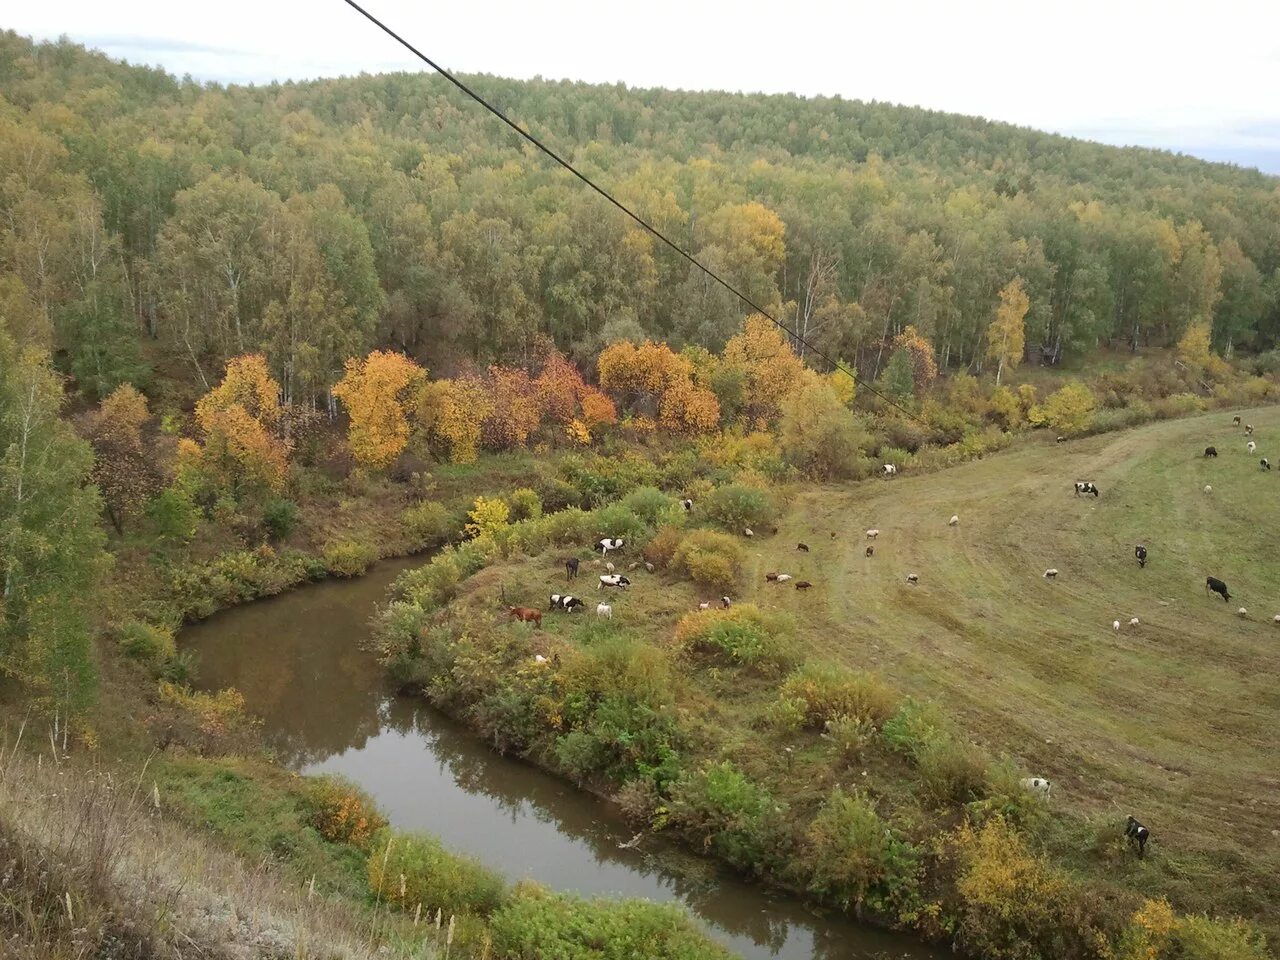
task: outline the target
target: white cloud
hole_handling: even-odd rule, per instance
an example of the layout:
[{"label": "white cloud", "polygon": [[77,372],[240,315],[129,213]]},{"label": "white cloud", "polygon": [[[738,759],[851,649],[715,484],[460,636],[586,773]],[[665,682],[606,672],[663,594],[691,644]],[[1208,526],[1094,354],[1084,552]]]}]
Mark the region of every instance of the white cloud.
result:
[{"label": "white cloud", "polygon": [[[1076,3],[916,2],[843,3],[794,0],[788,5],[664,0],[627,4],[560,0],[458,4],[368,0],[369,9],[449,69],[517,77],[546,76],[647,86],[825,94],[926,106],[1120,143],[1148,144],[1253,163],[1270,155],[1271,170],[1280,169],[1280,5],[1271,0],[1178,3],[1085,0]],[[85,0],[50,0],[8,12],[9,27],[48,39],[63,33],[118,56],[225,83],[411,69],[420,65],[340,0],[190,4],[156,0],[111,5]]]}]

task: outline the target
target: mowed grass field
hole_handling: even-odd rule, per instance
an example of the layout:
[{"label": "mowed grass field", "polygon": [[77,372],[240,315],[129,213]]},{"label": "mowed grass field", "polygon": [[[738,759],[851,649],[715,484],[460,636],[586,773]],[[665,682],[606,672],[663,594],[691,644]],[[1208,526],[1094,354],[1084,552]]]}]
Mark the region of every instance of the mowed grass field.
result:
[{"label": "mowed grass field", "polygon": [[[752,551],[757,568],[748,597],[763,606],[793,611],[808,656],[877,670],[906,692],[938,701],[971,739],[1019,759],[1028,771],[1055,781],[1053,804],[1084,815],[1133,813],[1153,830],[1152,851],[1166,873],[1205,868],[1200,856],[1242,872],[1221,882],[1275,886],[1280,867],[1280,625],[1271,621],[1280,608],[1280,471],[1260,468],[1261,455],[1280,463],[1280,408],[1244,412],[1256,429],[1257,454],[1248,454],[1243,430],[1224,411],[1061,444],[1051,439],[935,474],[804,492],[791,502],[775,536]],[[763,584],[765,570],[789,572],[816,584],[808,593]],[[1208,574],[1227,581],[1233,600],[1205,594]],[[1095,481],[1102,496],[1075,496],[1076,479]],[[866,528],[880,528],[873,558],[865,558]],[[1145,570],[1133,558],[1137,542],[1151,551]],[[1212,879],[1165,876],[1192,885]],[[1202,457],[1211,443],[1220,451],[1216,460]],[[1060,570],[1055,582],[1041,576],[1050,567]],[[810,544],[811,553],[796,552],[796,540]]]}]

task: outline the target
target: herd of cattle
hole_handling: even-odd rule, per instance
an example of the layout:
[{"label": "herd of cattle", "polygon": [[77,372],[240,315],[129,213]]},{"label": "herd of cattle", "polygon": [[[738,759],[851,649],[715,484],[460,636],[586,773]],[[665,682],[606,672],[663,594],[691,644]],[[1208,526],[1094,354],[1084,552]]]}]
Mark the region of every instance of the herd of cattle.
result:
[{"label": "herd of cattle", "polygon": [[[1127,816],[1124,834],[1137,848],[1139,856],[1143,855],[1150,835],[1149,829],[1132,816]],[[551,593],[547,610],[569,613],[585,607],[587,602],[583,598],[571,594]],[[624,574],[615,572],[613,563],[605,562],[606,573],[599,575],[597,589],[627,590],[632,581]],[[790,573],[772,571],[765,574],[765,581],[773,585],[794,581],[795,589],[803,591],[814,586],[808,580],[798,580]],[[592,548],[604,558],[612,552],[623,551],[625,538],[605,537],[595,543]],[[1023,789],[1049,798],[1051,781],[1040,777],[1030,777],[1021,781]],[[513,618],[541,626],[542,611],[526,607],[510,607],[509,612]],[[1231,598],[1227,585],[1220,577],[1208,576],[1205,582],[1206,593],[1215,592],[1227,603]],[[1074,484],[1075,495],[1100,497],[1100,488],[1094,481],[1078,480]],[[580,559],[573,557],[563,561],[567,579],[571,581],[579,575]],[[1149,556],[1147,545],[1139,544],[1134,547],[1134,556],[1140,568],[1146,568]],[[597,617],[612,618],[613,606],[600,601],[596,607]],[[884,463],[881,473],[887,479],[897,475],[897,466]],[[1059,575],[1057,568],[1048,568],[1042,576],[1053,582]],[[879,528],[866,529],[866,538],[874,542],[880,535]],[[1219,454],[1215,446],[1208,446],[1203,453],[1206,458],[1215,458]],[[732,597],[722,596],[716,604],[726,609],[732,605]],[[693,510],[693,500],[686,498],[679,501],[686,512]],[[906,578],[908,585],[919,584],[919,575],[911,572]],[[1256,453],[1257,443],[1249,438],[1245,446],[1250,454]],[[876,547],[870,543],[865,546],[865,557],[872,558]],[[947,523],[954,528],[960,524],[959,515],[953,515]],[[797,551],[807,553],[811,550],[807,543],[798,542]],[[1244,428],[1246,437],[1252,437],[1255,428],[1247,423]],[[699,602],[699,610],[711,609],[713,601]],[[1270,470],[1270,462],[1265,457],[1259,462],[1263,470]],[[1121,628],[1121,620],[1114,620],[1113,629],[1118,632]],[[1134,617],[1128,621],[1130,626],[1139,626],[1139,619]],[[751,529],[744,527],[743,536],[755,536]],[[1247,615],[1247,609],[1241,606],[1237,612],[1242,617]],[[1241,417],[1235,416],[1232,425],[1241,426]],[[637,562],[631,564],[628,570],[635,570],[641,565]],[[643,563],[650,573],[654,569],[651,563]],[[1206,484],[1205,493],[1212,493],[1212,487]],[[1057,437],[1058,443],[1065,442],[1066,437]],[[1273,618],[1280,625],[1280,613]]]}]

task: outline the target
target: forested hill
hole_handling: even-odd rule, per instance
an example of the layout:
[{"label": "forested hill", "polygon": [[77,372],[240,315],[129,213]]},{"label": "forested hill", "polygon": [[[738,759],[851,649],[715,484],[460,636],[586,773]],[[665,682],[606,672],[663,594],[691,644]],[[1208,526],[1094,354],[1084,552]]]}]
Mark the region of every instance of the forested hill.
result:
[{"label": "forested hill", "polygon": [[[250,88],[206,86],[116,62],[67,42],[37,45],[11,32],[0,35],[0,309],[19,340],[46,341],[85,393],[98,396],[123,380],[145,381],[154,365],[198,390],[216,380],[227,357],[262,349],[291,398],[321,397],[340,375],[344,359],[379,345],[403,349],[441,371],[527,356],[539,335],[548,335],[585,364],[610,340],[648,336],[717,349],[742,321],[743,307],[431,75],[395,74]],[[978,119],[857,101],[670,91],[475,77],[476,87],[755,298],[782,312],[817,344],[875,376],[886,357],[883,344],[910,324],[931,340],[944,367],[982,370],[1001,291],[1019,285],[1027,297],[1026,343],[1067,358],[1119,340],[1138,348],[1173,343],[1192,323],[1209,322],[1219,351],[1272,349],[1280,328],[1280,181],[1251,171],[1148,150],[1113,148]]]}]

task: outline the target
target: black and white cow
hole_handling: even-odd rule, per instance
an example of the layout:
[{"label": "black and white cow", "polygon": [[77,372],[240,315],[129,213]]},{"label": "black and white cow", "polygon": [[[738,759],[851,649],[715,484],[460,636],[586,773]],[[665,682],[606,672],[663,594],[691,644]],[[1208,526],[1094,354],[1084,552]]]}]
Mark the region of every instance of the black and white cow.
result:
[{"label": "black and white cow", "polygon": [[594,549],[605,555],[611,550],[621,550],[625,542],[624,538],[602,538],[594,544]]},{"label": "black and white cow", "polygon": [[1098,487],[1095,483],[1086,481],[1076,481],[1074,485],[1076,495],[1086,494],[1091,494],[1098,498],[1100,492]]},{"label": "black and white cow", "polygon": [[1270,470],[1271,466],[1268,458],[1263,457],[1265,458],[1261,458],[1260,463],[1261,468],[1265,470]]},{"label": "black and white cow", "polygon": [[1147,559],[1147,549],[1144,545],[1140,544],[1135,546],[1134,554],[1141,568],[1144,567]]},{"label": "black and white cow", "polygon": [[693,500],[690,498],[685,498],[680,500],[680,504],[686,512],[690,512],[693,507]]},{"label": "black and white cow", "polygon": [[571,612],[575,609],[585,606],[585,602],[580,598],[572,595],[562,594],[551,594],[549,598],[549,610],[554,610],[559,609],[567,612]]},{"label": "black and white cow", "polygon": [[1124,835],[1137,845],[1140,858],[1144,853],[1146,844],[1151,833],[1148,828],[1130,814],[1127,818]]},{"label": "black and white cow", "polygon": [[1206,592],[1212,591],[1220,595],[1225,602],[1230,601],[1230,596],[1227,586],[1223,580],[1210,576],[1206,580]]},{"label": "black and white cow", "polygon": [[627,577],[621,574],[609,574],[599,576],[599,582],[598,589],[605,587],[613,587],[623,589],[627,588],[631,582]]}]

